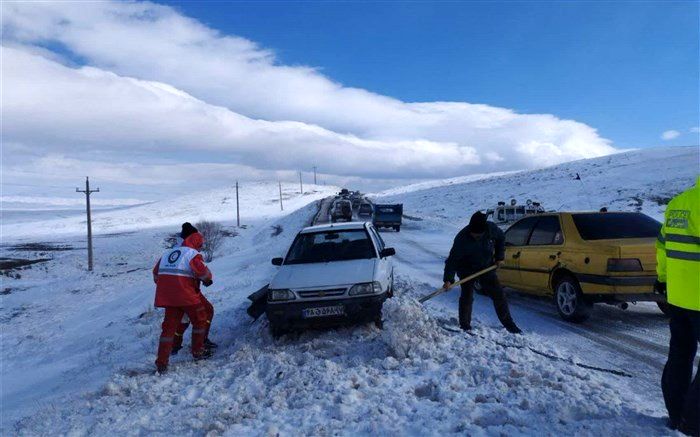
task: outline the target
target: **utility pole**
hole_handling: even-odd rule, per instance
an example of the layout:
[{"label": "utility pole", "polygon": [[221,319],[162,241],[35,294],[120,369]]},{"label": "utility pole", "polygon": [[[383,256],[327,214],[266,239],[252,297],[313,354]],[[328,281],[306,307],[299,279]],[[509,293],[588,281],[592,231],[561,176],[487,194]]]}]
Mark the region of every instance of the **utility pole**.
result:
[{"label": "utility pole", "polygon": [[279,187],[279,192],[280,206],[282,212],[283,210],[283,205],[282,194],[281,181],[278,181]]},{"label": "utility pole", "polygon": [[313,166],[314,178],[314,185],[317,185],[317,178],[316,174],[317,166]]},{"label": "utility pole", "polygon": [[84,193],[86,196],[87,227],[87,239],[88,261],[88,270],[93,272],[93,255],[92,238],[91,217],[90,194],[96,192],[100,192],[99,188],[94,190],[90,190],[89,182],[89,178],[86,176],[85,190],[81,190],[78,188],[76,188],[76,192]]},{"label": "utility pole", "polygon": [[240,227],[240,216],[239,197],[239,185],[237,180],[235,185],[236,191],[236,203],[237,227]]},{"label": "utility pole", "polygon": [[302,177],[302,173],[300,170],[299,174],[300,190],[300,194],[303,194],[303,188]]}]

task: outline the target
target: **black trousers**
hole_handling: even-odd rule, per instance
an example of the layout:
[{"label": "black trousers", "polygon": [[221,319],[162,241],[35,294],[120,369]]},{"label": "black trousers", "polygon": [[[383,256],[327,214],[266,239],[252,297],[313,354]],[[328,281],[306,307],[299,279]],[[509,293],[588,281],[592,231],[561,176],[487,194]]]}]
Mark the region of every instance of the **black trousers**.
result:
[{"label": "black trousers", "polygon": [[[480,277],[479,280],[482,290],[492,299],[496,313],[502,325],[507,328],[516,326],[510,313],[509,308],[504,291],[499,282],[497,276],[493,271]],[[461,329],[471,329],[472,310],[474,297],[474,281],[469,281],[461,285],[461,293],[459,301],[459,321]]]},{"label": "black trousers", "polygon": [[693,380],[693,365],[700,337],[700,312],[670,305],[670,342],[668,358],[662,377],[662,388],[664,399],[671,423],[687,433],[694,435],[700,434],[700,426],[698,417],[700,413],[700,368],[696,373]]}]

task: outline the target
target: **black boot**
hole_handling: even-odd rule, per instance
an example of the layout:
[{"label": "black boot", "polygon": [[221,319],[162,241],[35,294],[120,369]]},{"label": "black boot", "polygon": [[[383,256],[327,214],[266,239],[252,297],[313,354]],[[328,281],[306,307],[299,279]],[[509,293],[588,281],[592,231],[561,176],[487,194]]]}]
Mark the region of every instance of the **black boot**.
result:
[{"label": "black boot", "polygon": [[521,334],[522,332],[522,330],[514,323],[508,323],[510,324],[506,324],[505,327],[509,333],[516,334]]},{"label": "black boot", "polygon": [[167,373],[168,367],[167,365],[161,365],[157,364],[157,373],[159,374],[163,374]]},{"label": "black boot", "polygon": [[180,349],[182,349],[182,348],[181,344],[180,346],[173,346],[172,351],[171,349],[171,354],[172,356],[177,355]]},{"label": "black boot", "polygon": [[205,348],[201,353],[195,356],[194,357],[194,361],[198,361],[205,360],[213,356],[213,352],[212,349]]},{"label": "black boot", "polygon": [[204,344],[205,348],[210,349],[214,349],[218,348],[218,344],[211,341],[207,338],[206,340],[205,338]]}]

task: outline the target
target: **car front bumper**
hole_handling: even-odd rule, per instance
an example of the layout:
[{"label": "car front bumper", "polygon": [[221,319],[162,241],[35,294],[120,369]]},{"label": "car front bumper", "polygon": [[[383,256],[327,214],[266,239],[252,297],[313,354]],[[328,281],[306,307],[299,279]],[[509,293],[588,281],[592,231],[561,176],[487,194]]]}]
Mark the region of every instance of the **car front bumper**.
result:
[{"label": "car front bumper", "polygon": [[[383,303],[389,296],[386,292],[378,295],[351,297],[329,300],[314,300],[279,302],[268,302],[266,314],[270,323],[278,327],[288,329],[293,327],[298,328],[317,326],[323,326],[338,325],[348,323],[373,321],[381,311]],[[345,314],[323,317],[304,318],[302,314],[304,309],[326,307],[343,305]]]}]

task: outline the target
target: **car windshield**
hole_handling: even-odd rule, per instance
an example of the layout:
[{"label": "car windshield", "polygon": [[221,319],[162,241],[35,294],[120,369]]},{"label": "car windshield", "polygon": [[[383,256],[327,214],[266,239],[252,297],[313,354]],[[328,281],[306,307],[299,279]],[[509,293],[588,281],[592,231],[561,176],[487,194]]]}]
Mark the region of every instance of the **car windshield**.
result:
[{"label": "car windshield", "polygon": [[371,241],[365,229],[356,230],[333,230],[322,232],[301,234],[297,236],[288,254],[285,264],[294,264],[315,263],[364,259],[368,259],[376,257]]},{"label": "car windshield", "polygon": [[606,213],[595,213],[573,214],[573,220],[583,240],[589,240],[618,239],[631,238],[648,238],[657,237],[661,228],[661,224],[655,220],[641,213],[621,213],[610,212]]}]

